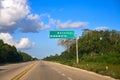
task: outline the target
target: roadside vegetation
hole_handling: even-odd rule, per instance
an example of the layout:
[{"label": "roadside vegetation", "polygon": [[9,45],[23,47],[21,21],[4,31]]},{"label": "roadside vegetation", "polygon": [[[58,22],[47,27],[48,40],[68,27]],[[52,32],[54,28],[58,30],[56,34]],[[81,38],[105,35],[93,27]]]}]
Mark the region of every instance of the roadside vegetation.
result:
[{"label": "roadside vegetation", "polygon": [[3,40],[0,40],[0,64],[8,63],[12,63],[21,62],[30,61],[34,59],[29,55],[28,54],[23,52],[17,51],[16,47],[14,46],[9,45],[3,42]]},{"label": "roadside vegetation", "polygon": [[79,64],[76,64],[76,47],[73,39],[72,43],[73,41],[73,44],[67,45],[66,42],[69,43],[70,40],[61,40],[62,44],[61,45],[65,47],[66,45],[66,50],[59,55],[58,54],[54,55],[51,55],[43,59],[45,60],[58,62],[64,64],[71,66],[77,67],[83,69],[96,72],[97,73],[104,75],[107,75],[116,78],[120,79],[120,32],[114,30],[110,31],[109,30],[101,31],[91,30],[85,29],[82,34],[82,36],[80,36],[78,40]]}]

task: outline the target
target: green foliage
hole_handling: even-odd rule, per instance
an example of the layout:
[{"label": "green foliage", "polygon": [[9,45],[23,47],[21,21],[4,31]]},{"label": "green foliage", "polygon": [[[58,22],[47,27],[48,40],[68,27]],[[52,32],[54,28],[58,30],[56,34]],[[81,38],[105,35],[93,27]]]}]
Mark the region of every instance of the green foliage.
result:
[{"label": "green foliage", "polygon": [[15,46],[11,46],[7,44],[5,44],[1,39],[0,41],[0,63],[11,63],[16,62],[27,61],[31,60],[32,57],[29,55],[25,53],[21,52],[17,52],[17,48],[16,50]]},{"label": "green foliage", "polygon": [[79,51],[82,51],[78,53],[80,54],[81,53],[89,53],[87,54],[94,52],[94,53],[103,54],[101,53],[105,54],[103,53],[114,52],[119,52],[120,53],[119,47],[120,49],[119,45],[120,47],[120,34],[115,31],[90,31],[85,34],[85,31],[84,34],[83,33],[82,37],[80,37],[78,41],[79,45]]},{"label": "green foliage", "polygon": [[120,54],[118,53],[107,53],[103,55],[99,54],[90,56],[92,55],[91,54],[83,55],[83,57],[81,59],[82,62],[89,62],[102,63],[116,64],[120,64]]},{"label": "green foliage", "polygon": [[55,61],[61,60],[60,59],[60,58],[58,54],[54,54],[56,55],[51,55],[48,57],[44,58],[44,60]]},{"label": "green foliage", "polygon": [[[104,63],[90,62],[80,62],[80,64],[76,64],[72,65],[72,66],[83,69],[96,72],[97,73],[110,76],[116,78],[116,79],[120,79],[120,74],[119,76],[120,72],[120,68],[119,70],[120,66],[120,64],[114,64]],[[108,70],[107,71],[106,66],[108,66]]]},{"label": "green foliage", "polygon": [[[80,38],[79,36],[78,42],[79,58],[81,59],[85,58],[83,57],[85,54],[89,54],[90,55],[88,56],[97,55],[91,58],[93,59],[88,58],[91,59],[87,61],[90,61],[95,60],[96,62],[96,58],[99,62],[110,62],[113,60],[110,56],[110,55],[115,56],[114,59],[116,61],[111,63],[120,63],[118,62],[119,58],[117,58],[117,60],[115,55],[119,55],[120,53],[120,34],[119,32],[114,30],[110,31],[94,31],[86,29],[83,32],[82,36]],[[75,45],[77,44],[71,44],[70,48],[69,49],[69,53],[66,51],[62,52],[61,55],[57,56],[53,56],[55,55],[47,57],[46,60],[48,59],[48,58],[52,60],[56,60],[56,57],[61,60],[67,61],[74,60],[76,57],[76,47]],[[65,39],[64,42],[66,42]],[[105,56],[100,56],[103,55]],[[111,58],[111,61],[110,60]]]},{"label": "green foliage", "polygon": [[26,53],[22,52],[19,51],[18,54],[20,54],[22,57],[22,61],[25,61],[23,62],[28,61],[32,60],[32,57]]},{"label": "green foliage", "polygon": [[[120,67],[120,32],[114,30],[110,31],[98,31],[94,30],[94,31],[86,29],[85,29],[82,34],[83,35],[79,37],[78,42],[79,63],[80,62],[79,64],[76,64],[76,47],[75,45],[77,44],[72,44],[69,49],[70,50],[69,53],[66,51],[62,52],[61,55],[57,56],[58,57],[52,56],[50,56],[44,59],[47,60],[56,61],[61,63],[76,67],[82,68],[88,70],[89,70],[102,74],[111,76],[116,78],[120,78],[120,69],[117,68]],[[110,68],[106,71],[105,67],[107,66]]]}]

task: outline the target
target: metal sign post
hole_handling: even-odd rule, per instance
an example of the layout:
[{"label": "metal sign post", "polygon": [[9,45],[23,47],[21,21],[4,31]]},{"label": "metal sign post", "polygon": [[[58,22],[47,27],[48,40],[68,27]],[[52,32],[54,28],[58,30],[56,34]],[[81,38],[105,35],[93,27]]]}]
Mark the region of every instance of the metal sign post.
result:
[{"label": "metal sign post", "polygon": [[74,39],[75,37],[76,41],[76,62],[78,65],[79,61],[78,50],[78,44],[77,33],[75,36],[74,31],[50,31],[50,38],[59,38],[70,39]]},{"label": "metal sign post", "polygon": [[77,34],[75,35],[76,37],[76,62],[78,65],[79,61],[78,50],[78,43]]}]

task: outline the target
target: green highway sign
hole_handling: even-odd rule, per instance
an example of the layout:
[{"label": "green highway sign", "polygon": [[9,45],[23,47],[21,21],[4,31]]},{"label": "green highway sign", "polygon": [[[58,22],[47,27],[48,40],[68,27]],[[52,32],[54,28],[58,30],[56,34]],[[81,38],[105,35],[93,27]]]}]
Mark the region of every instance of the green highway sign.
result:
[{"label": "green highway sign", "polygon": [[75,31],[50,31],[50,36],[49,34],[50,38],[66,38],[73,39],[75,37],[74,32]]}]

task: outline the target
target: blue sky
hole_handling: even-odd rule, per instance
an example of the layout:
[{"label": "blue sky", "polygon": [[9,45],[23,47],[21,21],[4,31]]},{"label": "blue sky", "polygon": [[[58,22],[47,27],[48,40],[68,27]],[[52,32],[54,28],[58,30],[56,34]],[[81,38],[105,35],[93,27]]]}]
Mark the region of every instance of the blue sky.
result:
[{"label": "blue sky", "polygon": [[[29,41],[27,42],[32,45],[27,46],[23,46],[28,48],[24,49],[20,49],[20,50],[28,53],[33,56],[40,58],[54,54],[59,54],[63,51],[66,50],[62,47],[57,45],[57,40],[59,39],[50,39],[49,36],[49,31],[52,30],[74,30],[76,34],[77,34],[80,36],[82,32],[82,29],[88,28],[89,29],[95,30],[96,29],[108,29],[112,30],[112,29],[120,31],[120,1],[118,0],[36,0],[38,1],[32,0],[22,0],[25,1],[23,5],[29,7],[22,10],[21,9],[21,14],[25,14],[24,15],[22,18],[20,15],[19,19],[13,19],[12,22],[20,22],[17,24],[15,24],[11,26],[5,25],[3,25],[3,23],[0,19],[0,32],[6,34],[4,33],[8,33],[12,38],[9,38],[13,41],[7,43],[13,43],[19,48],[21,48],[19,43],[19,45],[17,45],[17,41],[18,42],[20,43],[20,39],[25,38],[29,39],[28,40],[24,39],[23,41]],[[42,24],[42,28],[38,29],[39,22],[41,26]],[[19,16],[19,15],[16,8],[16,13],[14,14]],[[6,7],[3,8],[5,9],[0,8],[2,11],[6,10]],[[4,28],[2,27],[6,26],[9,28]],[[3,17],[1,18],[5,19],[7,18]],[[11,2],[13,3],[11,4],[17,4],[15,3]],[[3,16],[6,16],[7,14],[6,15],[4,14]],[[22,41],[21,40],[21,45],[22,45]],[[2,1],[1,4],[3,4]],[[4,3],[3,7],[5,5]],[[51,22],[49,21],[52,20]],[[75,28],[74,26],[75,24]],[[16,44],[15,42],[16,40]]]}]

